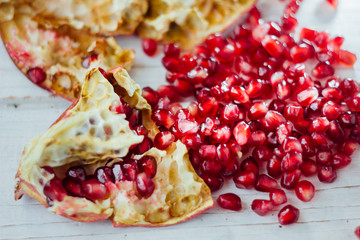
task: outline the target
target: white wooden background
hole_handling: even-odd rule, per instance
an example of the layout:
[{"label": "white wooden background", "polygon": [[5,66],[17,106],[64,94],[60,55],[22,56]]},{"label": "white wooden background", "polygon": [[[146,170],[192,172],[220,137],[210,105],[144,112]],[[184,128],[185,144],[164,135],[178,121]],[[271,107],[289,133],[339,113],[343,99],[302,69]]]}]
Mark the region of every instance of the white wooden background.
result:
[{"label": "white wooden background", "polygon": [[[241,196],[244,209],[240,212],[221,210],[218,206],[189,221],[174,226],[159,228],[113,228],[109,221],[94,223],[77,223],[51,213],[34,200],[26,196],[19,201],[14,202],[14,178],[23,148],[30,140],[46,130],[57,117],[71,104],[67,101],[51,95],[47,92],[35,86],[20,73],[9,58],[2,44],[0,44],[0,204],[0,239],[164,239],[300,239],[356,239],[354,232],[355,227],[360,225],[360,153],[355,155],[350,166],[339,172],[337,181],[329,185],[319,183],[316,179],[312,179],[316,189],[315,198],[309,203],[303,203],[296,199],[293,193],[288,194],[289,202],[300,208],[301,214],[298,224],[280,227],[277,221],[278,208],[265,217],[261,217],[252,212],[250,208],[251,201],[256,198],[268,198],[267,194],[253,191],[236,189],[230,181],[221,192],[214,194],[215,197],[224,192],[235,192]],[[337,10],[333,11],[323,4],[324,0],[304,0],[298,15],[301,26],[312,27],[318,30],[328,30],[331,34],[345,36],[345,48],[355,52],[360,60],[360,0],[341,0]],[[130,75],[142,86],[150,86],[155,87],[163,83],[165,72],[160,63],[160,54],[155,58],[149,58],[144,55],[140,47],[140,40],[134,37],[119,37],[119,43],[126,48],[134,48],[136,52],[136,61]],[[277,19],[282,10],[276,0],[260,0],[258,5],[263,11],[267,19]],[[353,77],[358,80],[360,76],[360,62],[353,69],[341,71],[343,77]]]}]

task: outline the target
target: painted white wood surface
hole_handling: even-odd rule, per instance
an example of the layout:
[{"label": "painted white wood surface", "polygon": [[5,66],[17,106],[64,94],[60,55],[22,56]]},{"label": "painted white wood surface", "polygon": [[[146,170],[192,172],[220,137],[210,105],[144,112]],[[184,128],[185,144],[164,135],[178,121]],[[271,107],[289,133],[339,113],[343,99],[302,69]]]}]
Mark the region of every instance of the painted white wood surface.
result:
[{"label": "painted white wood surface", "polygon": [[[51,213],[34,200],[26,196],[15,203],[13,194],[15,182],[14,178],[23,147],[32,139],[47,129],[71,103],[65,100],[54,96],[30,83],[15,67],[1,43],[0,48],[0,213],[0,239],[190,239],[327,239],[356,239],[354,232],[355,227],[360,225],[360,153],[355,155],[350,166],[339,172],[337,181],[329,185],[319,183],[316,179],[312,179],[317,190],[315,198],[309,203],[303,203],[296,199],[293,193],[288,194],[289,202],[300,208],[301,214],[298,224],[280,227],[277,221],[278,208],[266,217],[258,216],[250,210],[251,201],[256,198],[268,198],[267,193],[236,189],[230,180],[222,191],[214,194],[214,198],[224,192],[235,192],[241,196],[243,203],[243,210],[239,212],[223,211],[217,206],[203,214],[182,224],[161,228],[113,228],[109,221],[94,223],[77,223]],[[337,10],[333,11],[323,4],[324,0],[304,0],[298,14],[300,25],[326,31],[346,37],[344,47],[355,52],[360,59],[360,0],[341,0]],[[119,37],[119,43],[126,48],[134,48],[136,52],[136,61],[130,75],[141,85],[156,87],[164,82],[165,71],[160,64],[160,54],[155,58],[149,58],[144,55],[140,47],[140,40],[134,37]],[[258,5],[268,19],[277,19],[282,10],[276,0],[261,0]],[[353,69],[340,71],[343,77],[353,77],[358,80],[360,76],[360,62]]]}]

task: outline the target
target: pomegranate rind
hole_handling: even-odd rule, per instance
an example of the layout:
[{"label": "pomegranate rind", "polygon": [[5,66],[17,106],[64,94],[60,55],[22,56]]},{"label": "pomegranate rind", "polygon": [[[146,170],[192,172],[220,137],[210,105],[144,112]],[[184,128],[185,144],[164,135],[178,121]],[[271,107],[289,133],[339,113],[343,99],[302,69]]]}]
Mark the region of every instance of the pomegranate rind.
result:
[{"label": "pomegranate rind", "polygon": [[[96,37],[98,36],[83,34],[85,33],[65,26],[49,29],[38,23],[35,19],[31,10],[28,5],[24,4],[15,5],[15,1],[10,3],[0,5],[0,11],[7,11],[7,13],[0,18],[0,34],[2,38],[9,55],[17,67],[31,80],[28,72],[30,69],[39,68],[43,70],[46,75],[45,81],[32,81],[37,85],[42,88],[72,101],[75,101],[79,96],[85,76],[89,69],[96,67],[100,67],[107,69],[117,66],[123,66],[128,69],[131,67],[134,61],[134,51],[130,49],[126,50],[122,49],[116,42],[114,38]],[[98,56],[90,62],[88,69],[82,65],[84,58],[89,57],[94,54]]]},{"label": "pomegranate rind", "polygon": [[149,4],[150,8],[145,17],[137,29],[137,34],[143,38],[149,38],[164,43],[178,43],[183,49],[190,49],[204,41],[206,37],[213,33],[225,31],[230,26],[255,4],[256,0],[240,0],[242,1],[226,0],[221,1],[213,0],[200,1],[198,0],[188,1],[150,0]]},{"label": "pomegranate rind", "polygon": [[[165,152],[154,148],[143,154],[154,156],[157,162],[157,173],[153,179],[155,187],[154,193],[148,198],[142,198],[137,194],[135,182],[129,181],[111,182],[105,184],[110,191],[110,197],[103,200],[91,201],[85,198],[66,196],[62,201],[54,200],[52,206],[48,206],[43,191],[44,184],[55,176],[45,170],[43,166],[53,167],[57,177],[62,178],[69,167],[78,165],[82,165],[87,172],[93,172],[97,168],[105,165],[109,159],[119,159],[127,154],[131,146],[140,143],[144,137],[136,135],[130,128],[124,114],[117,114],[110,110],[113,103],[120,100],[119,95],[132,107],[142,110],[144,126],[149,129],[149,137],[153,138],[158,130],[150,118],[151,114],[150,106],[142,96],[140,88],[129,76],[124,68],[119,67],[109,71],[107,75],[110,80],[106,79],[98,69],[91,70],[86,76],[80,97],[76,104],[70,108],[44,133],[30,142],[25,148],[17,174],[18,184],[16,189],[15,198],[19,199],[23,193],[27,194],[40,202],[47,207],[49,211],[76,221],[98,221],[110,218],[115,226],[163,226],[177,223],[197,215],[214,205],[210,190],[201,178],[197,176],[189,160],[186,147],[179,141],[172,144]],[[104,126],[110,127],[113,132],[110,136],[105,133]],[[100,116],[102,121],[95,121]],[[133,156],[138,159],[143,156]]]},{"label": "pomegranate rind", "polygon": [[53,28],[64,26],[68,26],[74,29],[80,30],[91,34],[102,35],[125,35],[132,34],[143,19],[145,14],[148,9],[148,0],[96,0],[92,1],[84,0],[49,0],[45,1],[41,0],[14,0],[22,4],[26,4],[30,9],[36,21],[46,26]]}]

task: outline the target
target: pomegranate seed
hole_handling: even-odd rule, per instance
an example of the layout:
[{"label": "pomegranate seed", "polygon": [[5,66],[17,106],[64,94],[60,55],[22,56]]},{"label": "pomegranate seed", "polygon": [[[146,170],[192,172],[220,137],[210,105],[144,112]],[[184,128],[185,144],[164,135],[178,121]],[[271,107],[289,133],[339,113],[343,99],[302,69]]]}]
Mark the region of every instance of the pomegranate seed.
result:
[{"label": "pomegranate seed", "polygon": [[187,147],[191,149],[198,150],[199,148],[203,143],[203,141],[200,135],[198,134],[187,134],[181,138],[181,140]]},{"label": "pomegranate seed", "polygon": [[205,159],[215,159],[216,157],[216,146],[214,145],[202,145],[199,150],[199,154],[200,158]]},{"label": "pomegranate seed", "polygon": [[356,94],[358,95],[353,96],[351,100],[348,102],[349,106],[352,111],[360,112],[360,94]]},{"label": "pomegranate seed", "polygon": [[348,78],[343,80],[340,82],[340,88],[342,92],[343,92],[345,96],[352,96],[359,92],[359,85],[352,79]]},{"label": "pomegranate seed", "polygon": [[281,166],[281,161],[278,156],[273,156],[267,163],[267,167],[266,165],[268,175],[274,178],[278,178],[280,177],[282,173]]},{"label": "pomegranate seed", "polygon": [[162,150],[164,150],[168,148],[175,140],[175,136],[169,131],[165,131],[157,133],[154,139],[154,146],[159,149]]},{"label": "pomegranate seed", "polygon": [[178,79],[176,79],[173,83],[174,89],[183,96],[190,96],[192,95],[194,91],[194,85],[184,80]]},{"label": "pomegranate seed", "polygon": [[303,114],[303,110],[302,106],[297,103],[291,103],[287,105],[286,105],[284,109],[284,114],[285,118],[291,121],[294,121],[298,119],[302,118]]},{"label": "pomegranate seed", "polygon": [[240,169],[243,171],[249,171],[253,172],[256,176],[259,174],[259,167],[257,163],[256,163],[252,157],[248,157],[247,159],[243,160],[241,164],[240,165]]},{"label": "pomegranate seed", "polygon": [[330,141],[327,136],[323,133],[317,132],[315,132],[311,134],[312,141],[316,147],[323,149],[329,149],[330,145]]},{"label": "pomegranate seed", "polygon": [[266,114],[264,118],[266,123],[268,124],[270,129],[275,129],[281,124],[286,122],[286,120],[282,114],[276,111],[270,110],[266,113]]},{"label": "pomegranate seed", "polygon": [[123,173],[127,180],[131,181],[135,181],[138,173],[139,172],[137,163],[133,160],[129,159],[130,160],[126,160],[122,163],[122,167]]},{"label": "pomegranate seed", "polygon": [[300,168],[303,162],[302,158],[302,154],[297,152],[290,152],[292,153],[287,153],[283,158],[281,164],[281,168],[283,172],[291,172],[295,170]]},{"label": "pomegranate seed", "polygon": [[303,150],[303,154],[306,156],[313,156],[315,153],[315,149],[313,145],[311,137],[304,135],[306,136],[301,136],[299,139],[300,142]]},{"label": "pomegranate seed", "polygon": [[281,100],[277,99],[276,99],[272,100],[272,101],[269,106],[269,109],[272,110],[276,111],[280,113],[283,113],[285,106],[285,102]]},{"label": "pomegranate seed", "polygon": [[209,174],[215,174],[219,172],[221,170],[222,166],[217,161],[213,160],[204,160],[200,165],[200,169],[202,173]]},{"label": "pomegranate seed", "polygon": [[274,208],[274,204],[269,200],[256,199],[252,202],[251,206],[252,210],[257,214],[261,216],[264,216]]},{"label": "pomegranate seed", "polygon": [[326,1],[332,8],[336,9],[338,5],[338,0],[326,0]]},{"label": "pomegranate seed", "polygon": [[348,140],[347,140],[342,144],[340,148],[341,152],[347,155],[348,156],[350,156],[359,149],[359,144],[354,140],[350,139]]},{"label": "pomegranate seed", "polygon": [[265,102],[257,102],[252,105],[249,110],[249,116],[248,114],[249,119],[256,120],[261,118],[265,116],[266,112],[268,111],[268,107],[266,106]]},{"label": "pomegranate seed", "polygon": [[146,155],[137,161],[138,167],[140,173],[144,172],[145,174],[151,178],[152,178],[155,176],[157,169],[157,163],[154,157],[147,155]]},{"label": "pomegranate seed", "polygon": [[337,177],[337,174],[335,169],[331,166],[321,166],[318,172],[318,177],[320,182],[326,183],[330,183],[334,182]]},{"label": "pomegranate seed", "polygon": [[164,55],[168,57],[178,58],[180,54],[180,50],[177,44],[171,43],[173,44],[168,44],[164,45]]},{"label": "pomegranate seed", "polygon": [[234,86],[230,88],[230,98],[235,101],[239,103],[245,103],[249,101],[249,97],[248,95],[242,87],[238,86]]},{"label": "pomegranate seed", "polygon": [[261,145],[263,146],[259,146],[255,147],[252,153],[253,158],[257,161],[259,162],[262,161],[268,161],[273,155],[272,151],[268,147]]},{"label": "pomegranate seed", "polygon": [[36,84],[40,84],[44,82],[46,79],[46,74],[43,69],[39,67],[34,67],[36,68],[32,68],[27,71],[27,74],[30,80],[31,81]]},{"label": "pomegranate seed", "polygon": [[321,165],[325,165],[329,163],[332,158],[332,154],[330,150],[321,150],[316,153],[316,162]]},{"label": "pomegranate seed", "polygon": [[283,80],[283,81],[279,83],[276,87],[276,95],[278,99],[283,100],[284,100],[290,97],[292,92],[291,86],[287,81]]},{"label": "pomegranate seed", "polygon": [[320,62],[322,63],[318,63],[312,71],[313,72],[311,72],[313,76],[320,79],[323,78],[329,77],[334,75],[335,71],[333,67],[327,63],[326,63]]},{"label": "pomegranate seed", "polygon": [[[154,108],[155,109],[169,109],[170,103],[170,99],[167,97],[163,97],[161,98],[160,98],[158,102]],[[166,85],[165,88],[167,88]]]},{"label": "pomegranate seed", "polygon": [[277,37],[273,35],[266,35],[264,39],[261,41],[262,45],[270,55],[276,58],[281,56],[282,52],[284,51],[284,47]]},{"label": "pomegranate seed", "polygon": [[249,144],[254,145],[252,146],[256,146],[263,145],[264,144],[266,140],[266,136],[264,132],[262,131],[255,131],[251,133],[249,140]]},{"label": "pomegranate seed", "polygon": [[278,216],[278,220],[281,225],[286,225],[291,224],[297,222],[299,217],[300,213],[299,209],[296,208],[291,205],[287,205],[280,210]]},{"label": "pomegranate seed", "polygon": [[67,195],[65,190],[60,180],[55,177],[46,183],[44,186],[43,192],[44,194],[47,198],[47,202],[50,207],[52,205],[54,200],[61,201],[62,201],[65,196]]},{"label": "pomegranate seed", "polygon": [[154,56],[157,50],[157,45],[156,41],[155,41],[152,39],[143,39],[142,44],[143,51],[149,56]]},{"label": "pomegranate seed", "polygon": [[196,59],[193,55],[189,54],[184,54],[184,55],[180,57],[180,60],[178,68],[180,72],[185,74],[191,70],[196,67],[197,63],[196,64]]},{"label": "pomegranate seed", "polygon": [[292,64],[287,67],[286,71],[286,75],[290,78],[295,79],[299,79],[299,78],[304,76],[305,72],[305,64],[301,63],[297,63],[299,64]]},{"label": "pomegranate seed", "polygon": [[218,109],[219,104],[217,100],[213,97],[208,97],[200,102],[199,107],[199,113],[200,115],[205,117],[206,116],[212,116],[216,114]]},{"label": "pomegranate seed", "polygon": [[341,110],[339,105],[331,101],[328,101],[323,105],[322,110],[323,115],[328,119],[331,120],[337,119],[340,115],[341,114]]},{"label": "pomegranate seed", "polygon": [[335,60],[336,57],[334,52],[326,50],[324,50],[316,52],[316,55],[315,55],[318,61],[321,62],[332,64],[336,61]]},{"label": "pomegranate seed", "polygon": [[152,180],[149,176],[144,173],[139,173],[136,178],[136,186],[137,190],[142,197],[147,198],[151,196],[154,191],[155,187],[155,186]]},{"label": "pomegranate seed", "polygon": [[282,146],[285,153],[289,153],[294,152],[302,153],[303,152],[302,147],[300,142],[297,138],[291,137],[289,137],[285,139]]},{"label": "pomegranate seed", "polygon": [[109,194],[109,192],[106,186],[97,180],[92,178],[93,179],[86,180],[82,182],[81,183],[83,192],[87,198],[94,201],[98,200],[102,200],[108,198]]},{"label": "pomegranate seed", "polygon": [[355,235],[360,239],[360,226],[356,228],[355,231]]},{"label": "pomegranate seed", "polygon": [[166,127],[168,129],[170,129],[172,125],[173,126],[175,122],[175,118],[173,114],[169,111],[164,109],[160,109],[153,112],[152,117],[153,121],[158,125]]},{"label": "pomegranate seed", "polygon": [[248,189],[253,188],[257,179],[256,174],[252,171],[244,171],[239,173],[233,178],[234,184],[235,182],[236,187],[241,189],[243,188]]},{"label": "pomegranate seed", "polygon": [[134,130],[138,136],[139,135],[147,136],[148,132],[148,131],[144,126],[140,125],[135,127],[134,126]]},{"label": "pomegranate seed", "polygon": [[66,172],[67,177],[79,180],[80,181],[84,181],[86,178],[86,173],[83,167],[71,167],[67,172],[67,174]]},{"label": "pomegranate seed", "polygon": [[357,59],[356,55],[348,51],[340,49],[339,56],[339,63],[346,67],[350,67],[349,68],[353,67],[353,66],[357,60]]},{"label": "pomegranate seed", "polygon": [[[254,98],[258,97],[262,95],[264,91],[264,82],[261,80],[257,79],[255,80],[251,80],[247,85],[245,89],[245,91],[249,98]],[[238,101],[241,103],[243,102]]]},{"label": "pomegranate seed", "polygon": [[295,188],[295,187],[299,180],[301,176],[301,171],[298,169],[297,169],[292,172],[286,173],[283,174],[281,178],[281,185],[282,187],[290,190]]},{"label": "pomegranate seed", "polygon": [[180,119],[178,120],[177,120],[175,124],[175,128],[182,134],[184,135],[189,134],[193,134],[197,132],[199,128],[199,126],[197,122],[194,120]]},{"label": "pomegranate seed", "polygon": [[317,99],[319,95],[318,90],[314,87],[310,87],[306,89],[297,94],[297,101],[300,105],[305,107],[309,107],[309,105]]},{"label": "pomegranate seed", "polygon": [[217,143],[219,144],[228,142],[231,136],[231,129],[227,126],[226,125],[224,126],[216,127],[213,131],[213,132],[211,136],[211,140],[213,143]]},{"label": "pomegranate seed", "polygon": [[277,188],[277,184],[276,180],[264,174],[263,174],[259,176],[254,186],[257,191],[268,192]]},{"label": "pomegranate seed", "polygon": [[292,129],[293,128],[288,126],[290,125],[286,124],[282,124],[278,126],[276,130],[276,137],[277,142],[274,142],[274,145],[276,145],[278,141],[278,143],[283,144],[284,140],[289,136],[290,136]]},{"label": "pomegranate seed", "polygon": [[322,90],[322,94],[326,99],[331,100],[337,102],[341,101],[343,97],[343,95],[340,89],[336,88],[331,88],[329,87]]},{"label": "pomegranate seed", "polygon": [[204,80],[208,78],[209,74],[209,70],[203,67],[199,66],[196,67],[187,73],[187,79],[190,83],[194,84],[198,84],[203,82]]},{"label": "pomegranate seed", "polygon": [[230,103],[223,108],[223,109],[221,113],[221,119],[226,123],[231,123],[235,121],[239,118],[239,111],[240,111],[238,106],[234,104]]},{"label": "pomegranate seed", "polygon": [[179,67],[180,62],[178,58],[169,57],[166,56],[162,58],[162,64],[168,71],[173,72],[177,72],[180,70],[178,69]]},{"label": "pomegranate seed", "polygon": [[274,189],[276,190],[272,190],[269,194],[270,199],[272,203],[276,206],[281,205],[287,202],[287,198],[285,193],[284,191],[279,189]]},{"label": "pomegranate seed", "polygon": [[332,141],[338,143],[336,142],[341,142],[343,141],[345,137],[345,133],[341,126],[337,120],[334,120],[330,122],[329,128],[327,132],[327,133],[329,137]]},{"label": "pomegranate seed", "polygon": [[308,177],[313,175],[317,173],[318,169],[318,167],[314,160],[309,159],[305,159],[303,162],[301,169],[301,173],[305,176]]},{"label": "pomegranate seed", "polygon": [[241,146],[246,144],[248,141],[250,137],[251,132],[250,131],[249,125],[247,124],[243,121],[242,121],[238,123],[233,130],[233,134],[237,143]]},{"label": "pomegranate seed", "polygon": [[306,180],[301,180],[303,181],[298,182],[296,186],[295,191],[297,198],[301,200],[301,201],[308,202],[312,200],[315,194],[315,188],[312,183]]},{"label": "pomegranate seed", "polygon": [[145,137],[143,141],[139,144],[138,144],[134,150],[135,153],[140,155],[144,153],[150,149],[153,145],[153,143],[151,139],[147,137]]},{"label": "pomegranate seed", "polygon": [[96,177],[99,182],[104,183],[111,181],[113,181],[112,178],[112,169],[109,167],[101,167],[97,169],[96,168],[95,175]]},{"label": "pomegranate seed", "polygon": [[293,61],[298,62],[296,63],[301,63],[305,61],[310,58],[311,54],[311,52],[310,47],[306,44],[303,43],[297,46],[292,47],[290,51],[291,59],[292,57]]},{"label": "pomegranate seed", "polygon": [[338,118],[338,120],[340,124],[343,128],[351,128],[355,126],[356,122],[356,116],[350,112],[343,112]]},{"label": "pomegranate seed", "polygon": [[124,174],[123,170],[120,163],[115,163],[114,165],[113,163],[112,170],[112,174],[114,177],[115,182],[117,182],[121,181],[126,180],[126,178]]},{"label": "pomegranate seed", "polygon": [[282,19],[282,26],[285,31],[290,31],[292,32],[297,27],[298,23],[297,19],[293,16],[291,15],[293,14],[285,14]]},{"label": "pomegranate seed", "polygon": [[84,196],[81,185],[80,181],[76,180],[78,179],[68,178],[64,178],[66,179],[63,179],[62,183],[64,187],[69,194],[69,195],[77,197],[82,197]]},{"label": "pomegranate seed", "polygon": [[224,183],[224,179],[219,175],[212,175],[204,174],[200,176],[208,186],[212,192],[219,190],[223,185]]},{"label": "pomegranate seed", "polygon": [[330,163],[333,167],[337,169],[342,168],[350,164],[351,162],[351,158],[348,156],[344,154],[340,153],[335,153],[332,158]]},{"label": "pomegranate seed", "polygon": [[242,207],[241,205],[241,201],[240,197],[232,193],[225,193],[227,194],[223,194],[218,197],[217,202],[221,208],[232,210],[235,211],[240,211]]},{"label": "pomegranate seed", "polygon": [[309,132],[325,132],[329,129],[330,123],[327,119],[328,118],[322,117],[321,117],[314,119],[311,123],[309,128]]}]

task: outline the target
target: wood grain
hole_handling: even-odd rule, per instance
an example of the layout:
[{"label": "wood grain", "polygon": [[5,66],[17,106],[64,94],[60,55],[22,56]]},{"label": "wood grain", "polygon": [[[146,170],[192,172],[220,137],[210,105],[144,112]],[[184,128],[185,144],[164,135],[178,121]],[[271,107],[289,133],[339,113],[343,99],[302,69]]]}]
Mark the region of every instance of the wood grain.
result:
[{"label": "wood grain", "polygon": [[[243,210],[239,212],[224,211],[216,207],[201,215],[184,223],[164,228],[113,228],[109,221],[94,223],[77,223],[48,212],[40,204],[26,196],[15,203],[13,193],[15,182],[14,177],[23,148],[30,140],[46,130],[57,117],[69,106],[70,102],[54,96],[32,84],[17,69],[9,58],[2,43],[0,49],[0,159],[2,163],[0,170],[0,239],[162,239],[317,239],[355,239],[354,230],[360,223],[360,153],[356,153],[350,166],[339,172],[337,181],[332,184],[322,184],[314,178],[311,179],[317,189],[315,197],[310,203],[303,203],[296,199],[293,193],[288,193],[290,203],[300,208],[301,212],[299,223],[288,226],[280,227],[277,221],[277,208],[269,216],[260,217],[253,213],[249,206],[254,198],[268,198],[267,193],[236,189],[230,180],[221,192],[215,193],[214,197],[225,192],[234,192],[241,196],[243,203]],[[340,1],[338,9],[334,12],[324,4],[324,0],[305,0],[298,13],[300,25],[330,32],[346,37],[344,47],[360,55],[360,30],[358,25],[360,21],[360,1],[356,0]],[[165,72],[160,63],[161,54],[154,58],[149,58],[144,55],[140,47],[140,40],[135,37],[118,37],[121,47],[136,49],[136,63],[130,74],[142,87],[147,86],[157,87],[165,82]],[[283,8],[274,0],[261,0],[258,4],[266,19],[277,19]],[[359,79],[360,66],[358,62],[353,69],[343,69],[337,73],[344,77]]]}]

